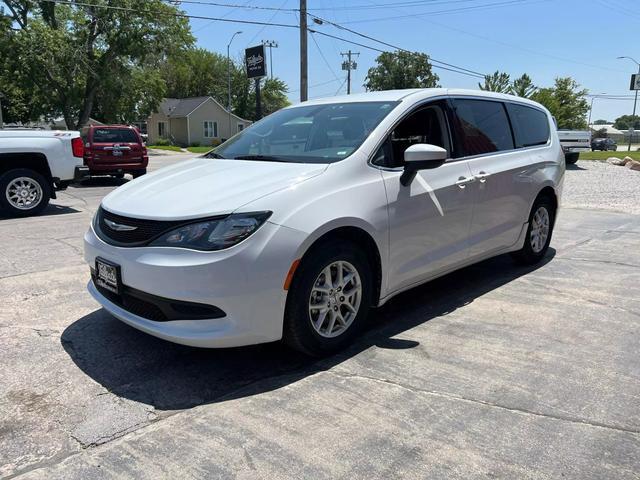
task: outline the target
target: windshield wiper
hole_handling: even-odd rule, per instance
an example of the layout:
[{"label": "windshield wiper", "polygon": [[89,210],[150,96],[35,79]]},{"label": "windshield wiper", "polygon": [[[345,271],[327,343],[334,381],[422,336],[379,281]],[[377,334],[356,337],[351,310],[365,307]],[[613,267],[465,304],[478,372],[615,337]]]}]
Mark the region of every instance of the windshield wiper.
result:
[{"label": "windshield wiper", "polygon": [[242,155],[234,157],[234,159],[247,160],[266,161],[283,162],[287,162],[287,160],[280,157],[265,155]]}]

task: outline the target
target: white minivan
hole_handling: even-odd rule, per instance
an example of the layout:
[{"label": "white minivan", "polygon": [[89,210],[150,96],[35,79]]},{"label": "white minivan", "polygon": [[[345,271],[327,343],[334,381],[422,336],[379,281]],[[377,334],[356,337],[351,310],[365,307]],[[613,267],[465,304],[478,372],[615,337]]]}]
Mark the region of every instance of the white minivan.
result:
[{"label": "white minivan", "polygon": [[201,347],[228,347],[280,340],[308,354],[321,355],[346,346],[364,328],[371,307],[379,306],[401,292],[465,266],[510,251],[518,261],[531,264],[540,260],[548,250],[561,193],[565,164],[552,117],[544,107],[526,99],[487,92],[441,89],[417,89],[375,92],[310,101],[283,109],[252,125],[201,158],[167,167],[126,184],[105,197],[85,238],[85,257],[91,268],[90,294],[111,314],[135,328],[172,342]]}]

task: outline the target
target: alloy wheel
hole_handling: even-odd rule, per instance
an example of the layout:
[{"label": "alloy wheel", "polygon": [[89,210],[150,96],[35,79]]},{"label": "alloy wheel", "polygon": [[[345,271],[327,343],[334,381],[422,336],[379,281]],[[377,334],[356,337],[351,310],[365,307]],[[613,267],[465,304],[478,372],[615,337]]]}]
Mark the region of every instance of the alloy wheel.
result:
[{"label": "alloy wheel", "polygon": [[548,211],[544,206],[540,206],[536,211],[533,216],[531,224],[530,241],[531,247],[534,253],[538,253],[541,252],[546,244],[549,235],[550,225],[550,220]]},{"label": "alloy wheel", "polygon": [[36,207],[41,201],[43,197],[43,193],[42,188],[38,182],[31,178],[27,177],[18,177],[13,180],[7,185],[5,194],[6,198],[10,205],[20,210],[30,210]]},{"label": "alloy wheel", "polygon": [[337,337],[346,331],[356,318],[360,306],[362,294],[362,284],[360,276],[357,270],[351,263],[344,261],[335,261],[324,268],[314,282],[309,299],[309,317],[314,330],[321,336],[327,338]]}]

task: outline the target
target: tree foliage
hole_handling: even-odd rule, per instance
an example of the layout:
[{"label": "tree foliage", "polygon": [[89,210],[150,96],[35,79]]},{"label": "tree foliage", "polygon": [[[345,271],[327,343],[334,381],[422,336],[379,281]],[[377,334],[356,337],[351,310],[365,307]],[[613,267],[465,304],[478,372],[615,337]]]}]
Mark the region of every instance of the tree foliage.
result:
[{"label": "tree foliage", "polygon": [[[198,48],[188,49],[184,54],[170,58],[162,68],[162,76],[166,84],[168,97],[180,98],[196,96],[211,96],[226,107],[228,103],[228,67],[231,71],[231,97],[232,112],[241,117],[256,120],[255,81],[247,77],[243,63],[232,61],[228,66],[226,56]],[[261,94],[263,115],[267,115],[288,105],[287,92],[287,86],[281,79],[261,79]]]},{"label": "tree foliage", "polygon": [[501,93],[510,93],[511,89],[511,83],[509,74],[502,72],[497,71],[489,75],[485,75],[484,83],[478,83],[478,85],[481,90]]},{"label": "tree foliage", "polygon": [[437,87],[439,78],[436,74],[432,72],[432,66],[429,60],[429,56],[423,53],[400,51],[394,52],[383,52],[376,59],[376,65],[368,70],[364,86],[369,91],[411,88],[426,88]]},{"label": "tree foliage", "polygon": [[607,125],[613,123],[603,119],[598,119],[593,122],[594,125]]},{"label": "tree foliage", "polygon": [[144,116],[156,107],[164,94],[164,87],[153,73],[162,61],[193,43],[187,19],[175,15],[178,11],[176,7],[160,0],[146,0],[142,4],[133,0],[120,0],[117,6],[128,10],[104,7],[112,4],[104,0],[91,0],[79,5],[58,4],[44,1],[22,0],[6,0],[9,18],[18,29],[4,28],[0,40],[0,50],[13,52],[11,56],[0,61],[0,92],[9,98],[9,115],[18,120],[34,120],[40,116],[51,117],[63,115],[68,128],[76,128],[86,123],[94,110],[111,118],[131,118]]},{"label": "tree foliage", "polygon": [[636,115],[635,117],[632,115],[624,115],[617,118],[614,123],[614,128],[621,130],[627,130],[631,128],[636,130],[640,130],[640,116]]},{"label": "tree foliage", "polygon": [[529,98],[537,91],[537,87],[533,83],[531,78],[525,72],[522,76],[514,80],[511,85],[510,92],[514,95],[525,98]]},{"label": "tree foliage", "polygon": [[582,129],[587,127],[586,122],[586,115],[589,109],[589,105],[586,99],[587,91],[581,88],[576,81],[569,77],[559,78],[555,79],[554,87],[540,89],[532,95],[532,99],[544,105],[552,114],[555,117],[560,129]]}]

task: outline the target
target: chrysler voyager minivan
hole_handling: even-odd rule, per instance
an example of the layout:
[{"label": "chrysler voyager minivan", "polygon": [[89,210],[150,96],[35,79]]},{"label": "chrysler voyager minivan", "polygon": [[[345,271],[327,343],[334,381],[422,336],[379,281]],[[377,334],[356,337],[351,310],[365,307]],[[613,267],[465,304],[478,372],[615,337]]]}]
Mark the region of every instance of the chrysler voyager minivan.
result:
[{"label": "chrysler voyager minivan", "polygon": [[108,311],[131,326],[169,341],[200,347],[228,347],[280,340],[308,354],[321,355],[340,349],[352,341],[365,326],[370,309],[383,304],[397,294],[459,268],[506,252],[528,265],[540,261],[549,246],[561,193],[565,164],[552,117],[544,107],[527,99],[487,92],[441,89],[417,89],[375,92],[310,101],[278,111],[251,126],[201,158],[167,167],[124,185],[105,197],[85,238],[85,257],[91,268],[90,294]]}]

